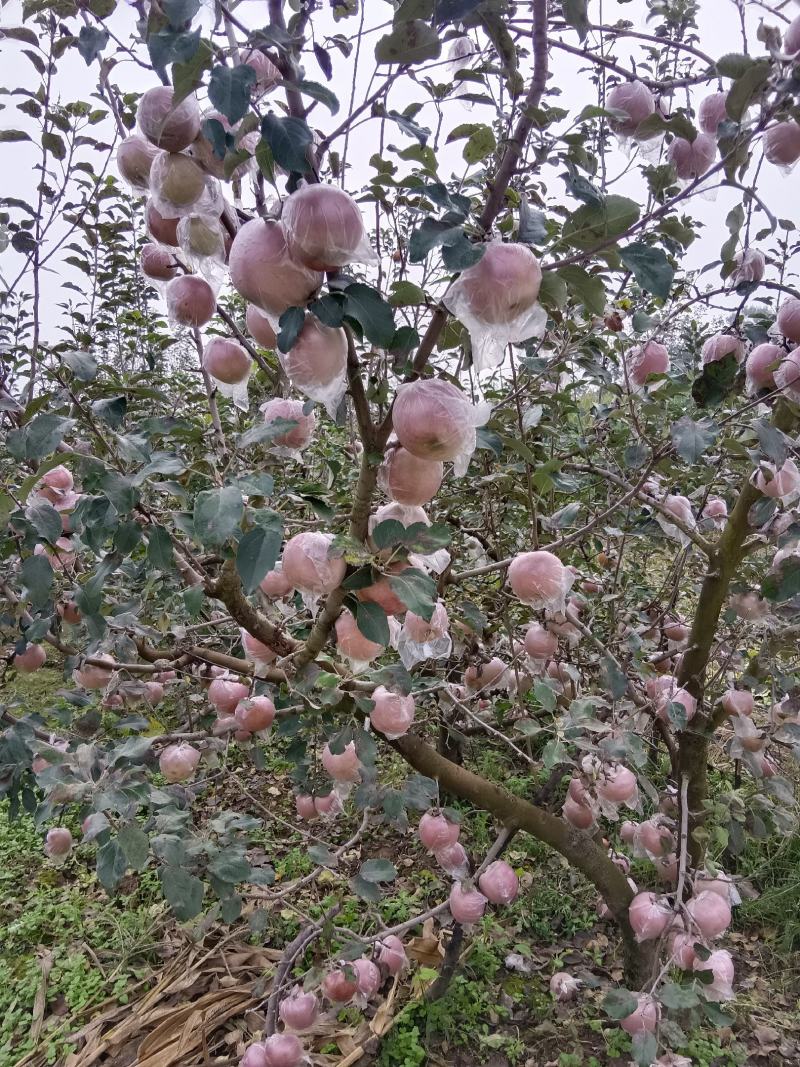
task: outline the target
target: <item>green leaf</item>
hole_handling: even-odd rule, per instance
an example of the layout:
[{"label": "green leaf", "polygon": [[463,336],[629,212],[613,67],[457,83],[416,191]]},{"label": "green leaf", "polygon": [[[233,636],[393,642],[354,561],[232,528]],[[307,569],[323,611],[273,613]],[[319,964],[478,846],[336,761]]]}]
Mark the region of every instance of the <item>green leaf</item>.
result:
[{"label": "green leaf", "polygon": [[390,588],[407,608],[426,621],[430,621],[437,602],[437,588],[436,583],[431,577],[420,570],[409,568],[389,578]]},{"label": "green leaf", "polygon": [[282,528],[279,522],[276,526],[257,526],[246,533],[239,543],[236,559],[236,569],[241,579],[245,593],[249,594],[255,591],[262,579],[274,566],[280,553],[282,538]]},{"label": "green leaf", "polygon": [[353,893],[361,899],[374,904],[380,902],[382,894],[378,885],[368,881],[357,875],[348,881],[349,887]]},{"label": "green leaf", "polygon": [[633,1013],[639,1004],[636,996],[628,990],[623,988],[610,989],[603,1001],[603,1008],[610,1018],[617,1020],[625,1018]]},{"label": "green leaf", "polygon": [[165,527],[155,524],[148,529],[148,540],[147,557],[151,565],[158,570],[165,571],[174,570],[174,555],[172,542],[169,534]]},{"label": "green leaf", "polygon": [[497,149],[497,142],[492,128],[487,125],[480,125],[470,136],[464,146],[462,153],[465,162],[472,165],[480,162],[492,154]]},{"label": "green leaf", "polygon": [[442,250],[442,259],[445,266],[450,272],[460,272],[474,266],[483,256],[487,247],[482,243],[473,243],[463,231],[459,231],[456,235],[454,240],[445,243]]},{"label": "green leaf", "polygon": [[251,90],[256,80],[256,71],[244,62],[232,68],[222,65],[215,66],[211,73],[208,88],[208,94],[211,104],[228,119],[231,124],[237,124],[249,110]]},{"label": "green leaf", "polygon": [[433,19],[435,25],[440,25],[450,22],[462,20],[479,6],[482,0],[435,0]]},{"label": "green leaf", "polygon": [[688,416],[683,416],[670,428],[670,436],[677,453],[686,462],[693,465],[714,442],[718,432],[715,426],[707,419],[695,422]]},{"label": "green leaf", "polygon": [[91,354],[86,352],[77,351],[66,353],[63,357],[63,361],[69,368],[77,379],[84,382],[90,382],[96,378],[98,371],[98,364],[95,358]]},{"label": "green leaf", "polygon": [[48,600],[53,582],[53,568],[45,555],[32,555],[23,560],[20,569],[21,579],[27,593],[27,597],[34,608],[42,607]]},{"label": "green leaf", "polygon": [[11,143],[16,142],[31,141],[30,135],[26,132],[18,130],[7,129],[5,130],[0,130],[0,143]]},{"label": "green leaf", "polygon": [[118,428],[123,422],[127,412],[127,398],[123,395],[115,397],[102,399],[95,401],[91,404],[92,413],[109,425],[114,428]]},{"label": "green leaf", "polygon": [[619,700],[626,694],[628,687],[628,681],[625,675],[619,668],[615,662],[608,657],[605,657],[602,662],[602,683],[604,690],[615,700]]},{"label": "green leaf", "polygon": [[308,152],[313,143],[313,135],[307,124],[301,119],[294,117],[279,117],[271,113],[263,118],[261,128],[262,136],[268,145],[275,162],[286,170],[302,173],[308,172],[311,168],[308,156]]},{"label": "green leaf", "polygon": [[432,249],[446,243],[454,241],[463,233],[462,225],[435,219],[429,217],[423,220],[419,227],[415,228],[412,232],[409,244],[409,258],[412,263],[419,263],[423,262]]},{"label": "green leaf", "polygon": [[51,414],[42,414],[36,416],[22,428],[9,432],[7,440],[8,450],[14,458],[21,460],[40,460],[54,452],[65,436],[75,424],[74,420]]},{"label": "green leaf", "polygon": [[698,407],[704,408],[709,406],[715,407],[722,403],[734,387],[739,368],[735,355],[730,353],[721,360],[711,362],[702,367],[701,373],[696,377],[692,385],[692,397]]},{"label": "green leaf", "polygon": [[426,297],[424,291],[419,286],[412,282],[408,281],[396,281],[391,284],[391,292],[389,298],[389,303],[392,308],[424,305],[426,302]]},{"label": "green leaf", "polygon": [[518,238],[521,243],[538,245],[544,243],[548,237],[545,221],[545,216],[543,212],[530,206],[527,197],[523,194],[520,200],[519,210],[520,216]]},{"label": "green leaf", "polygon": [[627,269],[631,271],[642,289],[664,300],[669,298],[674,277],[674,270],[663,250],[637,241],[619,250],[620,258]]},{"label": "green leaf", "polygon": [[369,882],[377,883],[393,881],[397,875],[397,869],[391,862],[385,859],[368,859],[361,867],[358,873],[359,877]]},{"label": "green leaf", "polygon": [[251,868],[243,853],[237,847],[230,847],[218,852],[210,861],[208,865],[208,873],[221,881],[236,884],[248,880],[251,873]]},{"label": "green leaf", "polygon": [[289,352],[296,342],[305,322],[305,311],[299,307],[290,307],[281,314],[279,321],[279,332],[277,338],[278,350],[284,354]]},{"label": "green leaf", "polygon": [[390,634],[386,612],[377,604],[370,602],[359,602],[356,611],[356,622],[358,630],[367,639],[383,646],[388,646],[390,639]]},{"label": "green leaf", "polygon": [[178,103],[201,85],[203,73],[211,68],[215,54],[211,44],[204,39],[198,38],[194,51],[174,61],[171,70],[171,76],[174,89],[174,103]]},{"label": "green leaf", "polygon": [[161,7],[169,22],[170,26],[176,29],[180,29],[187,23],[191,22],[194,17],[197,13],[200,7],[200,0],[162,0]]},{"label": "green leaf", "polygon": [[63,161],[66,157],[66,147],[63,138],[58,134],[50,131],[42,134],[41,141],[42,147],[48,150],[58,161]]},{"label": "green leaf", "polygon": [[109,893],[114,891],[122,879],[128,867],[127,858],[118,840],[112,838],[100,846],[97,852],[95,867],[99,881]]},{"label": "green leaf", "polygon": [[591,314],[602,315],[606,305],[606,294],[603,282],[599,276],[590,274],[582,268],[575,265],[570,265],[559,268],[558,274],[566,283],[573,296],[580,300]]},{"label": "green leaf", "polygon": [[125,855],[127,862],[127,866],[136,871],[140,871],[145,867],[149,854],[149,839],[147,834],[137,823],[130,823],[120,828],[118,835],[118,841]]},{"label": "green leaf", "polygon": [[234,534],[240,525],[243,514],[243,502],[240,490],[230,485],[221,489],[201,491],[195,499],[193,518],[195,535],[202,544],[221,544]]},{"label": "green leaf", "polygon": [[764,456],[779,467],[783,465],[788,455],[788,448],[785,436],[779,429],[762,419],[758,419],[751,423],[751,428],[758,438],[760,449]]},{"label": "green leaf", "polygon": [[777,569],[770,572],[762,581],[761,590],[764,597],[771,601],[779,603],[792,599],[800,593],[800,560],[795,556],[789,556],[781,561]]},{"label": "green leaf", "polygon": [[688,986],[683,986],[673,982],[666,982],[660,988],[657,994],[658,1000],[666,1007],[671,1009],[680,1010],[694,1007],[699,1003],[700,999],[694,989]]},{"label": "green leaf", "polygon": [[588,0],[562,0],[562,4],[563,16],[566,23],[577,31],[580,41],[583,42],[587,36],[589,31],[589,22],[587,10],[588,6]]},{"label": "green leaf", "polygon": [[295,84],[298,91],[305,95],[309,96],[325,105],[333,116],[337,114],[340,108],[339,100],[334,93],[325,86],[315,81],[307,80],[301,80]]},{"label": "green leaf", "polygon": [[87,66],[102,52],[109,40],[109,34],[107,30],[85,25],[80,28],[77,43],[77,49],[86,62]]},{"label": "green leaf", "polygon": [[62,523],[61,514],[48,502],[43,500],[27,506],[25,510],[25,516],[34,527],[41,538],[53,544],[62,534]]},{"label": "green leaf", "polygon": [[335,869],[338,865],[338,858],[330,850],[327,846],[320,844],[311,844],[307,850],[309,858],[316,864],[331,869]]},{"label": "green leaf", "polygon": [[734,121],[739,122],[750,104],[761,92],[767,84],[772,70],[772,63],[766,59],[761,59],[752,63],[736,80],[728,92],[726,99],[726,112]]},{"label": "green leaf", "polygon": [[368,340],[381,347],[387,347],[392,341],[395,331],[395,326],[392,308],[376,290],[362,283],[351,283],[345,290],[345,315],[359,323]]},{"label": "green leaf", "polygon": [[562,231],[562,238],[578,248],[589,249],[613,238],[619,237],[638,221],[640,214],[639,204],[628,198],[613,194],[601,198],[599,203],[593,201],[584,205],[571,214],[564,224]]},{"label": "green leaf", "polygon": [[748,55],[733,53],[728,53],[715,62],[717,71],[720,76],[735,79],[740,78],[756,61]]},{"label": "green leaf", "polygon": [[175,917],[180,921],[188,921],[196,917],[202,909],[204,890],[203,882],[180,867],[172,866],[165,866],[160,872],[160,877],[163,893]]},{"label": "green leaf", "polygon": [[419,18],[395,26],[391,32],[380,39],[375,46],[375,58],[378,64],[398,64],[411,65],[439,58],[441,51],[441,42],[438,35],[431,25]]},{"label": "green leaf", "polygon": [[633,1035],[631,1045],[631,1049],[634,1060],[638,1067],[649,1067],[654,1061],[658,1053],[658,1042],[654,1034],[646,1032],[641,1032]]}]

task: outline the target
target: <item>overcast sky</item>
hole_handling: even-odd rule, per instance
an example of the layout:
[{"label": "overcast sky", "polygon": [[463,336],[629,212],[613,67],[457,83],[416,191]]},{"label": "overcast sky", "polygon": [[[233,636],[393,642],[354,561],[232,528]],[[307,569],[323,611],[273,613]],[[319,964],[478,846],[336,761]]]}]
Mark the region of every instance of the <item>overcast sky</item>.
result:
[{"label": "overcast sky", "polygon": [[[702,236],[691,248],[685,265],[696,268],[716,259],[727,234],[724,221],[729,210],[742,199],[739,191],[730,189],[717,192],[712,200],[695,196],[690,206],[691,213],[705,224]],[[735,0],[700,0],[700,47],[715,57],[744,48]],[[581,73],[582,60],[554,49],[551,54],[552,85],[557,85],[561,95],[551,102],[575,111],[596,98],[588,70]],[[33,199],[37,150],[32,144],[1,145],[4,195]],[[356,106],[368,92],[375,71],[372,48],[392,10],[383,0],[369,0],[365,24],[370,31],[364,39],[355,77]],[[56,88],[64,100],[89,99],[96,88],[97,63],[88,69],[76,50],[70,48],[59,62]],[[778,217],[795,217],[797,175],[786,175],[767,165],[762,169],[758,191]],[[348,190],[356,193],[368,173],[368,158],[376,151],[377,123],[356,129],[348,144]],[[646,33],[653,26],[647,23],[645,0],[590,0],[590,18],[612,24],[622,18]],[[334,52],[334,76],[331,86],[341,102],[341,112],[334,119],[318,104],[309,121],[327,132],[339,124],[349,105],[354,64]],[[39,80],[16,42],[1,43],[4,85],[34,87]],[[70,272],[70,267],[43,278],[45,337],[52,335],[56,319],[55,304],[68,296],[59,286]],[[126,91],[141,91],[158,82],[154,75],[128,59],[115,66],[111,78]],[[756,40],[756,30],[761,19],[774,26],[785,25],[778,16],[765,10],[766,5],[752,2],[746,6],[750,52],[761,55],[764,46]],[[132,41],[136,12],[121,1],[107,23],[116,37],[126,44]],[[327,33],[340,33],[353,38],[358,25],[356,17],[336,23],[325,6],[313,23],[320,39]],[[492,119],[489,108],[467,109],[462,103],[453,99],[446,104],[447,125]],[[404,78],[392,90],[390,106],[400,110],[413,99],[426,100],[426,94]],[[236,9],[237,17],[254,28],[265,15],[266,4],[262,0],[244,0]],[[635,166],[613,189],[644,202],[643,182]],[[465,170],[458,145],[443,152],[441,174],[447,178],[449,167],[460,178]],[[28,121],[10,102],[0,114],[0,128],[24,128]],[[0,25],[20,25],[21,4],[13,0],[2,9]],[[17,272],[20,257],[10,249],[3,254],[0,264],[7,280]],[[436,116],[433,105],[427,101],[417,121],[435,128]],[[559,198],[564,190],[553,169],[546,173],[551,197]],[[627,162],[625,155],[617,150],[610,161],[609,174],[624,172]],[[411,143],[396,127],[387,127],[387,140],[402,148]],[[614,49],[622,65],[637,49],[621,44]],[[307,78],[325,80],[313,59],[308,60]],[[775,4],[792,17],[799,11],[793,3]],[[210,11],[206,7],[202,17],[206,29],[210,24]],[[695,104],[710,89],[696,90]],[[718,275],[711,271],[708,283],[718,283]],[[688,103],[685,95],[676,99],[679,106]],[[563,38],[577,45],[577,34]],[[113,136],[113,126],[108,123],[108,136]]]}]

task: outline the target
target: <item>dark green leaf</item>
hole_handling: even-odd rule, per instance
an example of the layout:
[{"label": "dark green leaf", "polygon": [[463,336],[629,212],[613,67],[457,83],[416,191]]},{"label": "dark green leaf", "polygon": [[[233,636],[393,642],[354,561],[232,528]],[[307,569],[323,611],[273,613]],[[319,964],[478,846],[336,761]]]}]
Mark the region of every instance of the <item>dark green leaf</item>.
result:
[{"label": "dark green leaf", "polygon": [[701,373],[695,378],[692,387],[692,397],[697,405],[702,408],[710,406],[714,407],[719,405],[733,389],[739,368],[735,355],[730,353],[721,360],[711,362],[702,367]]},{"label": "dark green leaf", "polygon": [[337,114],[340,107],[338,99],[334,93],[325,86],[315,81],[304,80],[295,83],[297,89],[303,94],[309,96],[325,105],[333,116]]},{"label": "dark green leaf", "polygon": [[783,465],[788,455],[788,448],[786,439],[783,433],[765,420],[757,419],[750,426],[758,438],[761,451],[767,459],[771,461],[779,467]]},{"label": "dark green leaf", "polygon": [[673,982],[667,982],[659,988],[657,996],[659,1001],[666,1007],[671,1009],[680,1010],[695,1007],[699,1002],[699,997],[693,988],[679,985]]},{"label": "dark green leaf", "polygon": [[142,870],[146,865],[149,853],[149,837],[137,823],[130,823],[120,828],[118,835],[118,841],[125,855],[127,862],[127,866],[136,871]]},{"label": "dark green leaf", "polygon": [[49,502],[42,500],[28,506],[25,510],[25,516],[42,539],[53,544],[62,534],[62,519],[60,514]]},{"label": "dark green leaf", "polygon": [[463,231],[459,231],[454,240],[444,243],[442,251],[442,259],[447,270],[454,272],[460,272],[474,266],[484,255],[486,248],[485,244],[471,242]]},{"label": "dark green leaf", "polygon": [[619,250],[620,258],[627,269],[631,271],[642,289],[664,300],[669,298],[674,277],[674,270],[663,250],[637,241]]},{"label": "dark green leaf", "polygon": [[772,64],[768,59],[755,61],[734,83],[726,95],[726,112],[736,122],[740,122],[748,107],[761,92],[767,84],[772,70]]},{"label": "dark green leaf", "polygon": [[309,306],[308,311],[313,314],[324,324],[333,328],[341,327],[344,321],[345,305],[343,297],[339,294],[327,294],[312,302]]},{"label": "dark green leaf", "polygon": [[435,25],[440,25],[450,22],[462,20],[479,6],[482,0],[435,0],[433,20]]},{"label": "dark green leaf", "polygon": [[523,195],[520,201],[520,216],[518,237],[521,243],[541,245],[547,240],[547,232],[544,213],[531,207],[527,198]]},{"label": "dark green leaf", "polygon": [[772,571],[763,579],[761,587],[762,594],[770,601],[781,603],[791,599],[800,594],[800,559],[795,556],[789,556],[781,561],[777,569]]},{"label": "dark green leaf", "polygon": [[690,464],[696,463],[699,458],[715,442],[718,432],[715,426],[707,419],[696,422],[688,416],[683,416],[670,428],[670,437],[677,453],[684,461]]},{"label": "dark green leaf", "polygon": [[349,887],[353,893],[361,899],[373,904],[380,902],[382,894],[378,885],[368,881],[357,875],[348,881]]},{"label": "dark green leaf", "polygon": [[161,7],[171,26],[175,29],[179,29],[192,20],[197,13],[200,7],[200,0],[162,0]]},{"label": "dark green leaf", "polygon": [[209,490],[199,493],[195,501],[193,517],[195,535],[202,544],[220,544],[233,535],[240,525],[243,513],[243,502],[240,490],[232,486],[228,486],[221,489]]},{"label": "dark green leaf", "polygon": [[114,891],[125,874],[128,864],[126,855],[117,839],[110,839],[99,847],[97,854],[95,867],[99,881],[109,893]]},{"label": "dark green leaf", "polygon": [[288,353],[296,342],[305,322],[305,313],[303,309],[298,307],[290,307],[281,314],[279,321],[279,332],[277,338],[278,350],[283,353]]},{"label": "dark green leaf", "polygon": [[198,879],[180,867],[166,866],[160,872],[160,878],[164,895],[171,908],[172,912],[179,921],[187,921],[196,917],[201,912],[204,893],[203,883]]},{"label": "dark green leaf", "polygon": [[377,883],[393,881],[397,875],[397,869],[391,862],[385,859],[368,859],[361,867],[358,873],[361,878],[369,882]]},{"label": "dark green leaf", "polygon": [[588,34],[589,30],[589,22],[587,10],[588,4],[588,0],[562,0],[562,9],[565,22],[576,30],[581,41],[584,41]]},{"label": "dark green leaf", "polygon": [[617,1020],[625,1018],[633,1013],[638,1005],[637,997],[627,989],[622,988],[610,989],[603,1001],[603,1009],[612,1019]]},{"label": "dark green leaf", "polygon": [[261,129],[262,136],[269,146],[273,158],[278,165],[289,171],[304,173],[311,169],[308,157],[308,151],[313,142],[313,135],[307,124],[303,120],[293,117],[279,117],[271,113],[263,117]]},{"label": "dark green leaf", "polygon": [[8,449],[13,457],[20,460],[40,460],[54,452],[67,432],[75,425],[74,420],[51,414],[43,414],[36,416],[22,428],[10,432],[7,439]]},{"label": "dark green leaf", "polygon": [[202,74],[213,65],[214,52],[209,42],[200,38],[198,29],[195,33],[180,35],[193,41],[187,41],[187,47],[183,48],[179,55],[168,61],[172,63],[172,82],[175,94],[174,98],[176,103],[198,88],[202,82]]},{"label": "dark green leaf", "polygon": [[172,541],[167,530],[162,526],[155,524],[149,527],[148,536],[148,548],[147,552],[148,560],[155,569],[165,571],[172,570],[174,566],[174,557]]},{"label": "dark green leaf", "polygon": [[441,52],[441,42],[435,30],[426,22],[420,19],[415,19],[395,26],[390,33],[382,37],[375,46],[375,59],[380,64],[406,64],[411,65],[438,58]]},{"label": "dark green leaf", "polygon": [[236,884],[248,880],[251,872],[251,868],[244,855],[238,848],[231,847],[220,851],[211,859],[208,865],[208,873],[221,881]]},{"label": "dark green leaf", "polygon": [[311,844],[308,849],[309,858],[315,863],[321,866],[334,869],[338,866],[338,859],[330,850],[327,846],[320,844]]},{"label": "dark green leaf", "polygon": [[388,646],[390,639],[390,634],[386,612],[377,604],[370,602],[359,602],[356,611],[356,621],[358,629],[367,639],[383,646]]},{"label": "dark green leaf", "polygon": [[78,380],[85,382],[92,381],[97,376],[98,370],[98,365],[96,360],[90,353],[78,351],[65,353],[63,360]]},{"label": "dark green leaf", "polygon": [[22,582],[27,592],[27,596],[34,608],[42,607],[48,600],[53,582],[53,568],[45,555],[32,555],[23,560],[20,570]]},{"label": "dark green leaf", "polygon": [[236,567],[246,594],[254,592],[263,578],[274,566],[280,553],[282,538],[282,529],[280,525],[270,527],[259,525],[248,531],[241,540],[237,550]]},{"label": "dark green leaf", "polygon": [[227,118],[232,125],[238,123],[248,111],[250,104],[251,88],[255,84],[256,74],[254,69],[244,62],[232,68],[222,65],[215,66],[211,73],[208,88],[209,99],[212,105]]},{"label": "dark green leaf", "polygon": [[103,399],[95,401],[91,404],[91,409],[93,414],[112,427],[117,428],[121,425],[127,412],[127,398],[123,395],[115,397]]},{"label": "dark green leaf", "polygon": [[108,31],[87,25],[81,27],[78,37],[77,44],[78,50],[88,66],[102,52],[109,40],[109,35]]},{"label": "dark green leaf", "polygon": [[409,568],[389,578],[390,587],[408,610],[421,617],[426,621],[430,621],[437,601],[437,586],[433,579],[422,571],[414,568]]},{"label": "dark green leaf", "polygon": [[654,1034],[647,1032],[641,1032],[633,1035],[631,1045],[631,1049],[634,1060],[638,1067],[649,1067],[654,1061],[658,1053],[658,1042]]},{"label": "dark green leaf", "polygon": [[734,79],[738,79],[755,63],[754,59],[747,55],[734,53],[724,54],[720,59],[716,61],[716,68],[719,75]]},{"label": "dark green leaf", "polygon": [[395,332],[395,326],[392,308],[375,289],[361,283],[351,283],[345,290],[345,315],[359,323],[366,337],[375,345],[386,347],[391,343]]}]

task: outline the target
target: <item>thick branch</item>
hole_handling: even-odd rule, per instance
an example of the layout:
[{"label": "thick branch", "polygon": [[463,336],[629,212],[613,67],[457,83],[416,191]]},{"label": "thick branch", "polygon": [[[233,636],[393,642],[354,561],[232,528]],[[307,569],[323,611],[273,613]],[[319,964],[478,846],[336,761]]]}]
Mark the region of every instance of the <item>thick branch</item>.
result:
[{"label": "thick branch", "polygon": [[489,811],[508,829],[525,831],[556,850],[595,885],[620,926],[631,973],[630,979],[644,981],[643,954],[635,940],[628,916],[628,909],[633,893],[624,875],[615,865],[602,847],[588,834],[573,827],[565,820],[541,809],[501,787],[444,758],[417,735],[408,734],[390,743],[418,772],[436,780],[444,791],[468,801],[480,809]]}]

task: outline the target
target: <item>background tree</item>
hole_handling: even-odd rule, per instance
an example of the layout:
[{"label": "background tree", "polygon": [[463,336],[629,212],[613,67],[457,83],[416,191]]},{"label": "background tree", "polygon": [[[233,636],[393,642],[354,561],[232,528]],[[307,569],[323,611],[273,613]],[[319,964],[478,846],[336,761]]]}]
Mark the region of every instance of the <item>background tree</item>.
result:
[{"label": "background tree", "polygon": [[[228,779],[264,813],[264,750],[278,745],[292,768],[298,820],[344,821],[309,839],[314,878],[336,871],[338,904],[287,947],[248,1067],[300,1061],[304,1048],[288,1031],[305,1028],[321,997],[334,1005],[375,996],[406,957],[396,938],[449,908],[455,927],[437,991],[455,970],[465,928],[517,897],[518,874],[499,856],[516,833],[533,834],[593,883],[619,932],[626,984],[607,999],[643,1065],[681,1043],[678,1016],[727,1020],[717,1003],[731,996],[732,958],[719,944],[739,894],[726,874],[747,839],[794,829],[792,774],[783,767],[800,740],[792,657],[798,561],[795,447],[800,299],[789,282],[793,226],[768,199],[763,176],[800,158],[795,67],[800,25],[779,11],[755,35],[741,3],[743,52],[710,57],[695,34],[698,4],[644,3],[647,22],[602,24],[586,2],[434,0],[370,7],[271,2],[265,12],[216,4],[212,19],[193,1],[165,0],[123,11],[103,5],[24,5],[20,26],[6,30],[42,83],[10,91],[26,121],[0,139],[40,150],[34,200],[8,199],[4,229],[16,257],[4,278],[4,585],[10,670],[31,671],[62,654],[74,713],[43,720],[10,706],[2,739],[3,786],[13,805],[34,809],[54,862],[70,853],[76,816],[105,888],[152,864],[177,919],[240,917],[248,886],[271,886],[274,870],[252,850],[258,820],[231,810],[208,816],[203,790]],[[426,914],[388,926],[379,911],[398,866],[375,854],[346,872],[337,861],[379,825],[402,835],[420,810],[419,837],[454,884]],[[734,198],[718,260],[701,268],[690,258],[714,194]],[[80,57],[99,77],[93,105],[60,99],[59,65]],[[521,792],[478,771],[475,754],[486,741],[527,781]],[[325,947],[326,965],[306,977],[311,999],[289,993],[292,969],[312,938]],[[484,857],[468,854],[470,812],[492,815],[498,840]],[[552,61],[565,52],[581,80],[580,106],[563,107]],[[736,764],[728,793],[710,795],[706,767],[722,751]],[[366,903],[357,932],[334,921],[347,893]],[[647,890],[630,884],[627,851],[649,861]],[[65,292],[45,300],[53,275]]]}]

